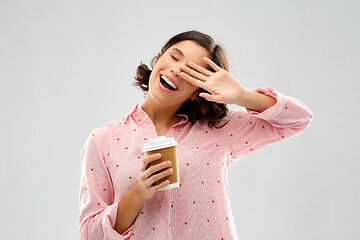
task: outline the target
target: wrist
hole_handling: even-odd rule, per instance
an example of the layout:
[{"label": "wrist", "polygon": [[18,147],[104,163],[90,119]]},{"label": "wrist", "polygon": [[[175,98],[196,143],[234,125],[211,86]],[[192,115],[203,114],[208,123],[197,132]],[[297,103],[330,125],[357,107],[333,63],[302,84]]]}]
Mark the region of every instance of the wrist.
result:
[{"label": "wrist", "polygon": [[139,184],[138,185],[138,181],[133,188],[132,189],[132,190],[137,197],[138,200],[144,203],[147,201],[146,197]]},{"label": "wrist", "polygon": [[250,94],[250,90],[249,90],[244,87],[243,86],[243,90],[242,94],[239,94],[239,96],[237,100],[236,105],[238,105],[244,107],[245,107],[247,99],[248,99]]}]

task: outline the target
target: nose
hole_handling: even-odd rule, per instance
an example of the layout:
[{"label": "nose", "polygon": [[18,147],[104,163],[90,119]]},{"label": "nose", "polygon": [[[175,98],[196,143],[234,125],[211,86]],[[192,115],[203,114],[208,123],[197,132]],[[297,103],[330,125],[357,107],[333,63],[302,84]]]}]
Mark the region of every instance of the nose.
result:
[{"label": "nose", "polygon": [[180,70],[178,69],[173,68],[169,70],[178,78],[180,77]]}]

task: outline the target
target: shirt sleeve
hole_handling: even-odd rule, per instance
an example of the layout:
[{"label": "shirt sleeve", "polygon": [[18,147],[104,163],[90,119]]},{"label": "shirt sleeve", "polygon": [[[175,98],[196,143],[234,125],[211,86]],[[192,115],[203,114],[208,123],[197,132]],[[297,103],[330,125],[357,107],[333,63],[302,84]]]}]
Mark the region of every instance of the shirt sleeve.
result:
[{"label": "shirt sleeve", "polygon": [[231,116],[230,116],[227,128],[226,140],[230,145],[231,154],[227,163],[229,168],[233,165],[241,158],[263,147],[273,143],[287,139],[304,131],[309,125],[313,118],[313,115],[309,107],[299,100],[293,97],[283,95],[271,87],[263,87],[252,90],[253,91],[273,97],[278,101],[275,104],[262,112],[259,112],[246,108],[246,111],[242,110],[234,110]]},{"label": "shirt sleeve", "polygon": [[93,129],[91,133],[88,137],[83,147],[81,155],[81,175],[79,195],[80,216],[79,219],[79,234],[81,240],[121,240],[130,239],[134,223],[122,234],[119,234],[114,228],[117,214],[117,210],[119,201],[114,203],[114,191],[113,186],[109,172],[106,166],[104,154],[100,139],[100,129]]}]

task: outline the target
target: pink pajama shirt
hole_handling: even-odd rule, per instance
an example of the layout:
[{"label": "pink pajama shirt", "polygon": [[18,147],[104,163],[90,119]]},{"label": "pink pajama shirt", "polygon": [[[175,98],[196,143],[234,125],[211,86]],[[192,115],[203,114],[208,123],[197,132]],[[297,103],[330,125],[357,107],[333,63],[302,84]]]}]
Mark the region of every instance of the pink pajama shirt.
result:
[{"label": "pink pajama shirt", "polygon": [[149,117],[143,110],[139,104],[122,119],[102,127],[93,129],[83,147],[81,155],[81,176],[79,194],[80,215],[79,220],[79,231],[80,239],[93,240],[122,240],[126,239],[137,240],[222,240],[238,239],[236,228],[230,205],[227,178],[228,169],[243,157],[261,148],[273,143],[285,140],[304,131],[309,125],[313,116],[311,110],[302,102],[295,98],[284,95],[270,87],[256,88],[254,91],[274,97],[277,101],[275,105],[262,112],[257,112],[249,109],[243,110],[229,109],[228,113],[224,120],[229,122],[225,126],[219,129],[208,127],[206,122],[192,124],[186,115],[178,114],[183,119],[170,128],[165,136],[174,137],[178,144],[178,152],[180,187],[156,192],[154,196],[146,202],[132,225],[122,234],[117,233],[114,229],[116,219],[118,203],[134,186],[138,179],[143,158],[142,148],[144,143],[153,140],[158,136],[154,125]]}]

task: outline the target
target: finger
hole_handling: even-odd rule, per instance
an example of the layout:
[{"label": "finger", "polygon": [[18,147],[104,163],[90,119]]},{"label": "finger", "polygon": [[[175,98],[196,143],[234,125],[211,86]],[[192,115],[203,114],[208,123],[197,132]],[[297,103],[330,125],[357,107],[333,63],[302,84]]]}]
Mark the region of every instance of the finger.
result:
[{"label": "finger", "polygon": [[220,103],[224,100],[223,99],[221,95],[211,95],[207,93],[202,92],[202,93],[199,94],[199,96],[204,98],[208,101],[210,101]]},{"label": "finger", "polygon": [[161,189],[167,185],[169,184],[169,180],[166,180],[161,183],[153,187],[155,190],[156,191],[160,190]]},{"label": "finger", "polygon": [[205,82],[206,80],[206,76],[205,76],[199,72],[196,71],[187,66],[181,66],[180,70],[192,76],[197,79],[201,80]]},{"label": "finger", "polygon": [[191,84],[204,89],[207,90],[207,89],[203,81],[199,80],[198,80],[184,72],[180,72],[180,76],[185,80],[189,82]]},{"label": "finger", "polygon": [[206,69],[201,66],[196,64],[197,63],[192,62],[188,62],[188,65],[192,68],[196,70],[198,72],[199,72],[208,77],[211,76],[212,72],[207,69]]},{"label": "finger", "polygon": [[216,72],[221,70],[223,68],[221,68],[215,64],[212,60],[206,57],[203,57],[204,61],[208,64],[209,64],[210,67],[216,71]]},{"label": "finger", "polygon": [[143,159],[143,163],[141,169],[141,170],[145,171],[147,167],[149,164],[150,163],[161,158],[161,154],[159,153],[154,153],[156,154],[152,154],[148,156]]}]

